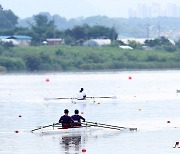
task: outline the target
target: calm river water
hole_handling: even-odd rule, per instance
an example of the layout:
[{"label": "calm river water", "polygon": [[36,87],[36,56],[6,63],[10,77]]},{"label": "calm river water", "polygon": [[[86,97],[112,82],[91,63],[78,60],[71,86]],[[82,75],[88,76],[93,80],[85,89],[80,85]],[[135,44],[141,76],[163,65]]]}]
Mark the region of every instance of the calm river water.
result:
[{"label": "calm river water", "polygon": [[[180,93],[176,93],[180,86],[180,71],[173,70],[173,71],[168,70],[166,71],[133,71],[115,72],[83,73],[58,73],[36,74],[0,74],[0,153],[5,154],[47,154],[51,153],[56,154],[81,154],[84,147],[87,154],[176,154],[180,154],[180,148],[173,148],[174,144],[180,141]],[[127,127],[135,127],[139,131],[117,131],[109,129],[104,129],[96,131],[76,134],[41,135],[29,132],[39,126],[43,126],[58,122],[60,116],[62,115],[65,108],[69,109],[71,116],[75,109],[83,110],[83,115],[87,121],[92,121],[102,123]],[[109,96],[117,96],[117,99],[96,99],[96,103],[88,102],[83,108],[78,104],[71,103],[71,100],[51,100],[47,101],[43,98],[70,97],[75,97],[82,86],[88,96],[104,97]]]}]

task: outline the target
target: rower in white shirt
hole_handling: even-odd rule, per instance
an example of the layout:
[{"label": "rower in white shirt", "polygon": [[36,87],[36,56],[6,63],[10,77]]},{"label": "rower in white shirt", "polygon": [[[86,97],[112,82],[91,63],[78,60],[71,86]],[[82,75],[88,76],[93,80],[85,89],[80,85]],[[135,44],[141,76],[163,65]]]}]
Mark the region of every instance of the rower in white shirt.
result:
[{"label": "rower in white shirt", "polygon": [[81,88],[77,96],[77,99],[80,100],[85,100],[86,98],[86,93],[85,95],[84,90],[85,89]]}]

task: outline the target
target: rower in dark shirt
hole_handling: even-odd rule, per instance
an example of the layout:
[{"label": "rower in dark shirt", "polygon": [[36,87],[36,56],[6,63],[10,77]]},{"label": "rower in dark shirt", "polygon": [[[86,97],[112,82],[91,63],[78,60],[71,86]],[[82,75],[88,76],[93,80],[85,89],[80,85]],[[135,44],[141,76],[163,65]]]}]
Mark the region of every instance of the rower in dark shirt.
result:
[{"label": "rower in dark shirt", "polygon": [[73,123],[74,123],[73,119],[69,116],[68,115],[69,112],[68,109],[65,109],[64,111],[65,115],[61,116],[59,120],[59,123],[62,123],[62,128],[69,128],[73,127]]},{"label": "rower in dark shirt", "polygon": [[73,125],[74,127],[78,127],[81,126],[81,121],[82,119],[84,123],[85,122],[85,118],[83,118],[83,117],[79,115],[79,110],[75,110],[75,114],[72,116],[70,117],[72,118],[74,122]]}]

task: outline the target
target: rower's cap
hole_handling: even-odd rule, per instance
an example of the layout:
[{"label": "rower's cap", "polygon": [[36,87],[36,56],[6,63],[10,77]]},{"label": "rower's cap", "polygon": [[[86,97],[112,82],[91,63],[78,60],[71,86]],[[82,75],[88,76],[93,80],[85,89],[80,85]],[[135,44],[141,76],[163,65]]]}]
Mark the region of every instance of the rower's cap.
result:
[{"label": "rower's cap", "polygon": [[65,108],[64,113],[69,113],[68,109],[66,109]]},{"label": "rower's cap", "polygon": [[74,114],[79,114],[79,110],[76,109],[74,112],[76,113]]},{"label": "rower's cap", "polygon": [[81,92],[85,89],[81,88],[80,91]]}]

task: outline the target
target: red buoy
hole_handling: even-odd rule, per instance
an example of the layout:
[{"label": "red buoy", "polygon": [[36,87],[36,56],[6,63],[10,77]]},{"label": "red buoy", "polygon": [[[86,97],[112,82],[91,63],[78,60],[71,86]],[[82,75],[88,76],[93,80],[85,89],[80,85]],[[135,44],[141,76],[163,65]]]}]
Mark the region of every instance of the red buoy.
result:
[{"label": "red buoy", "polygon": [[129,76],[128,79],[131,80],[132,78],[133,77]]},{"label": "red buoy", "polygon": [[167,123],[170,123],[170,121],[167,121]]},{"label": "red buoy", "polygon": [[20,114],[19,117],[22,117]]},{"label": "red buoy", "polygon": [[86,149],[84,148],[83,147],[82,152],[86,152]]},{"label": "red buoy", "polygon": [[49,79],[46,79],[46,82],[49,82]]},{"label": "red buoy", "polygon": [[15,133],[19,133],[18,129],[17,131],[16,129]]}]

